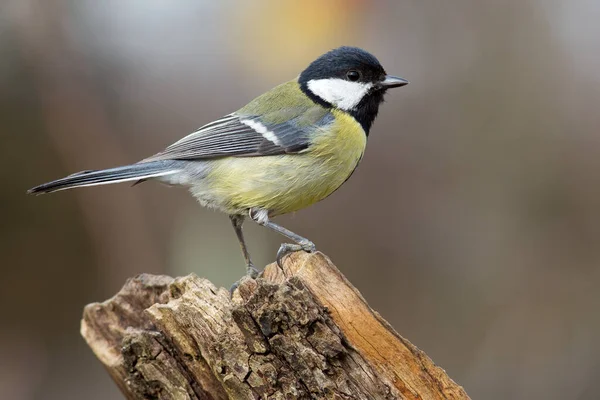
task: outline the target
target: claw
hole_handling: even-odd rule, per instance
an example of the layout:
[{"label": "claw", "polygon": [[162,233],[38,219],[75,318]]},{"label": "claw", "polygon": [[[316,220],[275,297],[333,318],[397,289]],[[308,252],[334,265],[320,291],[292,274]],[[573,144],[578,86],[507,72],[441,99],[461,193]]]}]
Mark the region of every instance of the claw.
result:
[{"label": "claw", "polygon": [[[257,268],[253,267],[255,266],[251,263],[246,266],[246,276],[250,277],[252,279],[256,279],[260,273],[260,272]],[[231,298],[236,289],[240,286],[241,281],[246,277],[244,276],[234,283],[229,289],[230,297]]]},{"label": "claw", "polygon": [[283,268],[282,261],[285,256],[291,252],[300,250],[301,249],[299,245],[295,245],[286,243],[283,243],[278,250],[276,257],[276,261],[279,268],[283,271]]},{"label": "claw", "polygon": [[277,253],[276,260],[278,267],[283,270],[282,259],[287,255],[293,252],[301,251],[305,251],[309,253],[316,251],[316,246],[310,241],[306,240],[299,243],[300,244],[296,244],[282,243]]},{"label": "claw", "polygon": [[230,299],[233,298],[233,295],[235,291],[239,286],[241,281],[241,279],[237,281],[230,287],[229,291]]}]

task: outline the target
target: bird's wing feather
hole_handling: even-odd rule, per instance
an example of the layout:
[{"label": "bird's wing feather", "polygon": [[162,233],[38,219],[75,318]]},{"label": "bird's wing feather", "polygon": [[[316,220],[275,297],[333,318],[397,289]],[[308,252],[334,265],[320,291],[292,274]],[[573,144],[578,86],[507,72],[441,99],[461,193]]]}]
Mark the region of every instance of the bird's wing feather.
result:
[{"label": "bird's wing feather", "polygon": [[266,122],[266,120],[278,120],[272,113],[265,116],[231,114],[202,127],[197,131],[187,136],[168,147],[163,151],[143,161],[166,160],[189,160],[208,159],[229,156],[257,156],[298,153],[310,146],[312,134],[318,129],[332,122],[333,116],[325,110],[311,117],[310,123],[306,123],[306,112],[301,113],[284,122]]},{"label": "bird's wing feather", "polygon": [[239,111],[208,124],[144,161],[165,160],[192,160],[207,159],[230,156],[243,157],[298,153],[308,148],[315,133],[333,121],[333,116],[328,109],[315,103],[302,93],[296,79],[278,86],[255,99]]}]

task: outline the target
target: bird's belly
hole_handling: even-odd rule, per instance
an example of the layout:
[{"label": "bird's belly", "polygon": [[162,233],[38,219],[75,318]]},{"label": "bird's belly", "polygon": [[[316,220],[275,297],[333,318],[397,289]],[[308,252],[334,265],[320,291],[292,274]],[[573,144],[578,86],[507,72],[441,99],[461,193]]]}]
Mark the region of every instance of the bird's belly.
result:
[{"label": "bird's belly", "polygon": [[224,160],[223,165],[216,168],[231,171],[226,173],[216,173],[227,178],[214,180],[208,191],[209,197],[214,199],[229,213],[243,211],[254,207],[258,207],[270,210],[272,215],[283,214],[299,210],[323,199],[334,191],[345,181],[355,168],[358,160],[332,166],[332,160],[324,162],[318,162],[304,155],[284,155],[255,158],[240,158]]},{"label": "bird's belly", "polygon": [[[361,158],[366,144],[366,136],[358,123],[352,119],[343,124],[344,129],[334,128],[315,139],[307,153],[254,157],[227,158],[211,161],[210,172],[202,184],[192,188],[193,194],[205,205],[214,207],[231,214],[244,212],[250,208],[259,207],[269,210],[272,216],[296,211],[315,203],[327,197],[343,184],[353,172]],[[337,118],[346,118],[346,114]]]}]

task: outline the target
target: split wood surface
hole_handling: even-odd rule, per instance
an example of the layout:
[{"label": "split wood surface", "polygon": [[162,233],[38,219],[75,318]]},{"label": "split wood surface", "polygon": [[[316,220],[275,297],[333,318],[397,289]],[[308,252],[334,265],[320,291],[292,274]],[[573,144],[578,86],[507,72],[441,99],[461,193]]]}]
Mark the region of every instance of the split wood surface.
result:
[{"label": "split wood surface", "polygon": [[299,252],[285,258],[283,271],[273,264],[266,268],[261,278],[244,280],[231,299],[227,289],[216,287],[208,280],[192,275],[176,279],[166,276],[141,275],[128,281],[119,293],[107,301],[86,306],[81,327],[83,337],[106,368],[127,399],[165,399],[169,400],[212,399],[468,399],[468,395],[421,351],[397,333],[378,313],[371,309],[361,295],[323,253],[310,254]]}]

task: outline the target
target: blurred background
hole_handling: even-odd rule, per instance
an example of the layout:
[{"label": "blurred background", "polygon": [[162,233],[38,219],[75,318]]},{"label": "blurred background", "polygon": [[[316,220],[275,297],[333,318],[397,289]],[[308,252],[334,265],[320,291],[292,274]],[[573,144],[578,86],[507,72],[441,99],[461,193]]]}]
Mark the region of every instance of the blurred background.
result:
[{"label": "blurred background", "polygon": [[[400,333],[421,348],[475,399],[600,399],[600,145],[600,2],[592,0],[542,0],[422,2],[408,1],[213,1],[121,0],[103,1],[1,0],[0,5],[0,196],[3,214],[0,226],[0,305],[0,398],[14,400],[121,399],[119,392],[78,334],[83,305],[111,297],[128,278],[142,272],[184,275],[193,272],[228,288],[245,270],[228,217],[200,208],[186,191],[151,182],[131,188],[127,184],[75,190],[42,197],[25,196],[29,187],[84,169],[97,169],[134,162],[158,151],[198,127],[239,108],[255,96],[295,76],[315,57],[339,45],[358,45],[375,54],[390,73],[406,77],[412,84],[389,93],[370,135],[367,153],[352,179],[326,201],[277,221],[314,241]],[[272,262],[282,238],[248,222],[245,230],[257,267]]]}]

